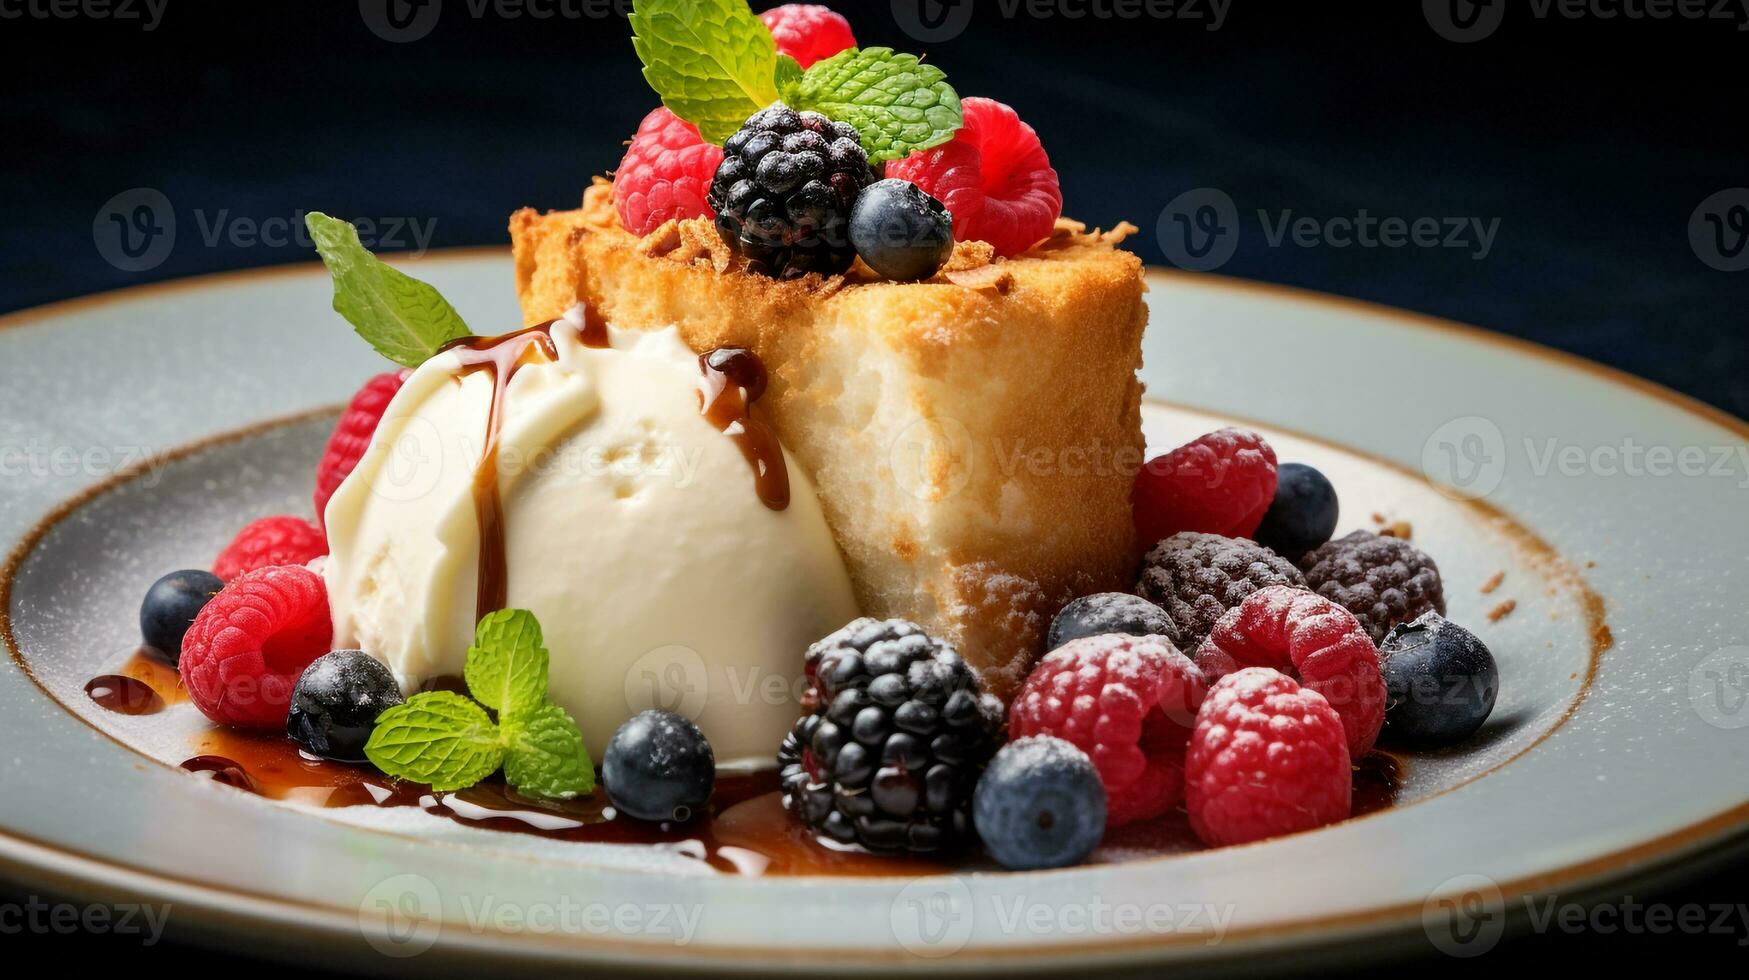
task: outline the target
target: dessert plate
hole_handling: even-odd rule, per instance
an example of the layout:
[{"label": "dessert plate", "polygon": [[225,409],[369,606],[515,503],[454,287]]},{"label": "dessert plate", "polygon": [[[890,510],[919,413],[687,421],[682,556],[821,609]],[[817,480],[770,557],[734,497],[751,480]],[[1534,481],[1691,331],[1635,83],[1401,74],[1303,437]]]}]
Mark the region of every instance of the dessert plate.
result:
[{"label": "dessert plate", "polygon": [[[337,404],[380,364],[331,315],[327,274],[316,264],[128,290],[0,318],[0,362],[12,368],[0,397],[0,612],[0,732],[6,791],[0,795],[0,874],[89,900],[167,905],[171,930],[250,950],[380,967],[416,955],[438,965],[600,966],[660,970],[1016,971],[1169,962],[1207,966],[1337,951],[1348,961],[1401,940],[1462,955],[1486,950],[1529,899],[1603,885],[1702,857],[1749,829],[1749,771],[1739,764],[1749,727],[1749,426],[1647,383],[1521,342],[1381,307],[1215,277],[1152,273],[1146,348],[1144,423],[1151,445],[1166,448],[1227,420],[1260,427],[1283,455],[1319,466],[1343,489],[1344,525],[1409,533],[1441,562],[1454,619],[1475,625],[1501,662],[1502,699],[1483,734],[1460,750],[1402,757],[1375,812],[1330,828],[1246,847],[1201,852],[1117,835],[1088,867],[1030,875],[984,870],[853,878],[723,876],[671,849],[575,844],[460,825],[417,810],[327,809],[261,799],[175,769],[199,737],[96,708],[83,686],[132,648],[138,596],[164,569],[203,566],[246,518],[308,509],[308,482]],[[519,325],[508,255],[461,251],[416,263],[470,322]]]}]

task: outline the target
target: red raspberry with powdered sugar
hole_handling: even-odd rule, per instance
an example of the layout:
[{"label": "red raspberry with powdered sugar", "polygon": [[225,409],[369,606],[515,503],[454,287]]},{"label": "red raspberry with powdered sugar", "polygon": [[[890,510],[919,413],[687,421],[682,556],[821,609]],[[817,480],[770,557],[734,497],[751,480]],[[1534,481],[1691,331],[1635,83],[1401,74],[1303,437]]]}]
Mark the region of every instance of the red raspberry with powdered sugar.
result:
[{"label": "red raspberry with powdered sugar", "polygon": [[1383,725],[1387,698],[1378,651],[1358,619],[1341,606],[1317,594],[1287,586],[1270,586],[1254,593],[1222,617],[1196,654],[1196,663],[1211,682],[1245,667],[1268,667],[1288,675],[1325,698],[1341,717],[1349,752],[1356,759],[1371,750]]},{"label": "red raspberry with powdered sugar", "polygon": [[614,175],[613,191],[616,210],[625,229],[637,236],[647,235],[668,221],[715,216],[706,199],[713,177],[724,156],[722,149],[703,140],[696,126],[677,117],[665,107],[659,107],[646,115]]},{"label": "red raspberry with powdered sugar", "polygon": [[1070,742],[1089,754],[1108,795],[1108,827],[1162,815],[1181,801],[1185,746],[1206,686],[1198,668],[1165,637],[1109,634],[1075,639],[1042,658],[1009,709],[1010,739],[1049,734]]},{"label": "red raspberry with powdered sugar", "polygon": [[954,236],[957,241],[987,241],[1000,256],[1018,255],[1052,234],[1063,204],[1058,176],[1032,127],[1023,122],[1011,107],[990,99],[973,97],[962,100],[963,127],[949,143],[888,164],[885,176],[912,181],[946,206],[952,216]]},{"label": "red raspberry with powdered sugar", "polygon": [[1342,720],[1322,695],[1275,670],[1254,667],[1240,670],[1215,683],[1202,703],[1190,738],[1186,766],[1186,806],[1194,831],[1211,847],[1239,844],[1317,828],[1347,818],[1352,808],[1352,770]]},{"label": "red raspberry with powdered sugar", "polygon": [[252,570],[229,583],[199,611],[182,642],[179,665],[191,702],[213,722],[238,727],[284,731],[292,690],[307,665],[330,650],[332,625],[324,579],[301,565],[281,565]]}]

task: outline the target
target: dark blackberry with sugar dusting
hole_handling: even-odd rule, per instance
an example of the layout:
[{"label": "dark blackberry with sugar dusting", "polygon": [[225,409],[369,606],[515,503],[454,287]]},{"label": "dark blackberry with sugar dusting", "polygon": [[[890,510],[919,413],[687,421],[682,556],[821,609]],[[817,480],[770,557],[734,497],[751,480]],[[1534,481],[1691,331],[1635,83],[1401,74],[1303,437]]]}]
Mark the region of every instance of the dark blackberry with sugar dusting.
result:
[{"label": "dark blackberry with sugar dusting", "polygon": [[1307,554],[1298,562],[1309,588],[1343,606],[1359,619],[1375,643],[1382,643],[1393,626],[1412,621],[1430,611],[1444,615],[1446,608],[1441,577],[1434,560],[1406,540],[1358,530],[1346,536],[1329,542]]},{"label": "dark blackberry with sugar dusting", "polygon": [[876,179],[855,128],[813,112],[798,112],[779,102],[753,115],[724,145],[724,157],[715,174],[707,197],[722,239],[747,259],[750,270],[784,280],[812,273],[835,276],[848,270],[857,256],[849,234],[850,215],[858,194]]},{"label": "dark blackberry with sugar dusting", "polygon": [[1148,551],[1134,592],[1162,607],[1177,627],[1180,648],[1194,653],[1226,611],[1241,604],[1249,595],[1266,586],[1279,585],[1305,588],[1305,580],[1295,566],[1253,540],[1196,532],[1181,532],[1161,541]]},{"label": "dark blackberry with sugar dusting", "polygon": [[977,676],[953,648],[908,621],[861,618],[811,646],[806,656],[809,713],[797,722],[777,753],[785,805],[796,818],[825,837],[878,852],[928,853],[950,848],[972,836],[970,806],[979,775],[1004,738],[1004,710],[999,700],[983,692]]}]

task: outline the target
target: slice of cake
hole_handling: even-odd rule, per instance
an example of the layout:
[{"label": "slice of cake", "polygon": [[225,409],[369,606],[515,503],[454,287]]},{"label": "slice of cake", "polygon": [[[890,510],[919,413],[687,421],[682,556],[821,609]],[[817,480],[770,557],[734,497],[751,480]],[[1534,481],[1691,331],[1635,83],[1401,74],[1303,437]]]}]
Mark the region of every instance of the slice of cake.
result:
[{"label": "slice of cake", "polygon": [[770,388],[760,403],[783,443],[812,477],[866,615],[913,619],[952,640],[998,694],[1010,695],[1038,653],[1052,614],[1076,595],[1128,587],[1137,555],[1129,492],[1144,449],[1139,417],[1140,341],[1147,318],[1141,262],[1115,246],[1133,227],[1102,234],[1062,220],[1051,237],[1022,254],[1000,259],[984,241],[959,242],[938,274],[917,284],[883,281],[858,262],[846,275],[774,279],[752,270],[706,217],[669,220],[644,236],[627,232],[615,211],[610,182],[597,180],[578,210],[543,214],[525,208],[511,218],[518,293],[527,324],[554,319],[581,300],[621,330],[674,328],[695,352],[733,345],[753,349],[770,371]]}]

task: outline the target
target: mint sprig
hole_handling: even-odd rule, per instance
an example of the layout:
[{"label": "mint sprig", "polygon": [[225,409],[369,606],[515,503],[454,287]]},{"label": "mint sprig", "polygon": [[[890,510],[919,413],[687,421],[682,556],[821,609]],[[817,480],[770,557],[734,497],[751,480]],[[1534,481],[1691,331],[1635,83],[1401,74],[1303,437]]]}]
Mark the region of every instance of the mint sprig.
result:
[{"label": "mint sprig", "polygon": [[635,0],[629,20],[634,30],[633,44],[644,66],[642,74],[672,112],[697,126],[705,140],[722,145],[753,114],[781,99],[797,110],[811,110],[856,127],[872,162],[896,159],[945,143],[964,125],[959,97],[940,69],[885,47],[845,50],[804,70],[792,57],[777,54],[770,33],[744,0]]},{"label": "mint sprig", "polygon": [[[481,619],[464,666],[464,679],[475,702],[452,692],[424,692],[381,714],[365,747],[366,757],[386,774],[430,785],[434,791],[447,792],[473,786],[502,767],[509,785],[525,795],[565,800],[594,791],[594,767],[574,719],[548,698],[549,658],[537,619],[527,610],[502,610]],[[498,712],[495,724],[485,708]]]},{"label": "mint sprig", "polygon": [[306,226],[332,277],[334,288],[333,308],[354,326],[355,331],[387,359],[406,367],[418,367],[450,341],[469,336],[471,332],[461,317],[434,287],[392,268],[363,247],[352,224],[315,211],[306,216]]},{"label": "mint sprig", "polygon": [[808,68],[799,78],[788,81],[781,93],[786,103],[799,111],[811,110],[856,127],[872,162],[896,159],[946,143],[964,125],[960,99],[940,69],[888,48],[847,49]]},{"label": "mint sprig", "polygon": [[721,144],[751,115],[779,98],[775,80],[778,60],[772,35],[744,0],[635,0],[629,21],[634,32],[633,45],[644,66],[643,75],[673,113],[697,126],[705,140]]}]

